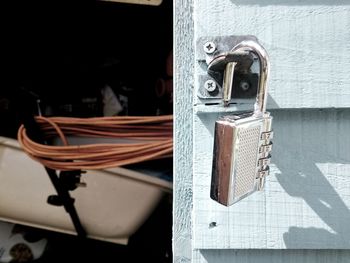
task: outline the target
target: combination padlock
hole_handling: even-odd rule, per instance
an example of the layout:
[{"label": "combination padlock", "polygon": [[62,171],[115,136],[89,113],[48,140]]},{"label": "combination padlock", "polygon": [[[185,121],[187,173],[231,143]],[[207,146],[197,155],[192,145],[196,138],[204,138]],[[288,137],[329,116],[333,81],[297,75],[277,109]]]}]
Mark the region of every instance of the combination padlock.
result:
[{"label": "combination padlock", "polygon": [[[259,83],[256,100],[253,111],[234,115],[225,116],[218,119],[215,124],[212,177],[211,186],[211,198],[223,205],[229,206],[256,191],[264,188],[265,178],[269,172],[269,168],[270,154],[272,146],[272,118],[266,110],[267,88],[267,81],[269,73],[269,63],[268,56],[265,50],[261,45],[254,41],[249,40],[241,42],[230,51],[230,55],[239,52],[250,52],[256,55],[259,60],[260,68]],[[235,62],[228,62],[225,70],[223,82],[224,105],[227,106],[231,93]]]}]

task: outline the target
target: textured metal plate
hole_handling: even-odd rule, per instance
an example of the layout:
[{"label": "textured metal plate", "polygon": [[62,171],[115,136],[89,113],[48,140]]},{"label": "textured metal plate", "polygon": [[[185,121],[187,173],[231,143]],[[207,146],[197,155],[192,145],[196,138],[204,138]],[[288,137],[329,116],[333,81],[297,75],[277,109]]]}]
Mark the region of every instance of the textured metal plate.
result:
[{"label": "textured metal plate", "polygon": [[261,125],[247,128],[243,128],[239,129],[238,136],[238,146],[237,157],[235,165],[233,169],[234,173],[234,195],[233,199],[236,199],[254,190],[255,186],[256,175],[257,165],[257,159],[259,143],[259,137],[261,129]]}]

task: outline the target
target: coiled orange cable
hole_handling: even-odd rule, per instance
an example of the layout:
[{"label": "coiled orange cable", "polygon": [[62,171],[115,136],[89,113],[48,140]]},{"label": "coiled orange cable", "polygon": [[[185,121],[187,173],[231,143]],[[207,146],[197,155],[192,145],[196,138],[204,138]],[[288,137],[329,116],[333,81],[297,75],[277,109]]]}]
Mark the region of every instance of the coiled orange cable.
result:
[{"label": "coiled orange cable", "polygon": [[[63,171],[66,170],[78,170],[103,169],[131,164],[149,160],[171,157],[173,150],[173,115],[166,115],[164,116],[144,116],[140,117],[128,116],[85,118],[54,117],[48,118],[40,116],[35,118],[46,138],[59,137],[64,146],[54,145],[45,145],[34,142],[27,136],[26,130],[22,124],[18,131],[18,141],[26,153],[33,159],[50,168]],[[122,139],[123,142],[87,144],[81,145],[69,145],[66,135],[85,137],[114,138]]]}]

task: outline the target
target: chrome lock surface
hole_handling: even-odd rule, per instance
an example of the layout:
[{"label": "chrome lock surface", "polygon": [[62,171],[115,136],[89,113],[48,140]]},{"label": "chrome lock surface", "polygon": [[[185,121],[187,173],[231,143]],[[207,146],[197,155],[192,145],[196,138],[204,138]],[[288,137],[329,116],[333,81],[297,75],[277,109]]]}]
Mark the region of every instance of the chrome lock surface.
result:
[{"label": "chrome lock surface", "polygon": [[[272,147],[272,118],[266,110],[267,88],[267,83],[269,72],[269,63],[268,56],[265,50],[257,41],[249,40],[241,42],[234,47],[226,56],[234,57],[248,52],[253,54],[258,58],[260,67],[259,81],[256,100],[253,111],[234,115],[223,116],[216,121],[215,127],[212,174],[211,187],[211,198],[223,205],[228,206],[244,198],[256,191],[264,189],[265,178],[269,173],[270,154]],[[225,107],[229,106],[228,102],[231,97],[231,91],[233,84],[233,77],[237,63],[224,58],[219,58],[213,60],[208,69],[216,68],[212,64],[218,65],[217,61],[227,61],[225,65],[219,65],[224,68],[223,81],[223,103]]]}]

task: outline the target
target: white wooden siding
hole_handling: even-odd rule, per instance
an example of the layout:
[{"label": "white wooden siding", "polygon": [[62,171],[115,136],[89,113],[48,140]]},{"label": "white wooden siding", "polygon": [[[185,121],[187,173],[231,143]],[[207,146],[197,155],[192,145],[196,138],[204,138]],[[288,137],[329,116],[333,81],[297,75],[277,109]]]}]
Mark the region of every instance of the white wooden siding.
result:
[{"label": "white wooden siding", "polygon": [[232,263],[236,262],[241,263],[316,263],[348,263],[350,260],[350,251],[338,250],[194,250],[193,262],[204,263]]},{"label": "white wooden siding", "polygon": [[268,51],[271,61],[271,73],[268,104],[268,108],[313,108],[336,107],[350,107],[350,2],[346,1],[314,0],[305,1],[285,0],[194,0],[195,41],[199,37],[229,35],[255,35]]},{"label": "white wooden siding", "polygon": [[[350,106],[350,2],[343,0],[311,0],[305,1],[273,0],[175,0],[174,16],[175,84],[175,154],[173,250],[175,262],[205,262],[216,263],[237,262],[248,263],[259,262],[344,263],[350,260],[349,240],[350,202],[350,161],[349,150],[350,110],[342,109],[326,109],[322,111],[308,108],[346,108]],[[230,208],[221,207],[209,198],[213,124],[222,108],[209,108],[199,104],[194,94],[197,88],[193,77],[198,71],[194,48],[197,39],[202,36],[239,35],[254,34],[271,54],[272,74],[270,81],[268,105],[275,117],[273,126],[276,132],[273,154],[272,174],[269,178],[264,192],[255,194]],[[249,105],[239,104],[229,110],[246,109]],[[209,228],[210,222],[216,222],[218,226]],[[348,248],[343,250],[315,248]]]},{"label": "white wooden siding", "polygon": [[[249,249],[253,248],[270,249],[281,249],[285,248],[296,249],[325,249],[329,248],[350,249],[350,243],[350,189],[350,135],[350,109],[332,109],[326,110],[294,110],[290,111],[282,110],[273,111],[274,120],[273,127],[275,135],[272,155],[271,174],[267,179],[265,191],[256,193],[242,201],[227,208],[210,199],[210,185],[213,144],[213,135],[214,123],[217,118],[218,114],[203,114],[195,117],[194,125],[193,204],[193,246],[197,249]],[[209,226],[214,221],[217,227]]]},{"label": "white wooden siding", "polygon": [[175,35],[174,33],[174,88],[174,110],[175,114],[174,125],[174,180],[173,191],[174,195],[173,218],[174,222],[173,227],[173,250],[174,262],[180,263],[191,262],[192,248],[191,221],[192,205],[192,102],[193,94],[192,96],[194,74],[193,69],[194,62],[192,54],[194,53],[193,38],[192,1],[184,0],[174,0],[175,7],[174,26]]}]

